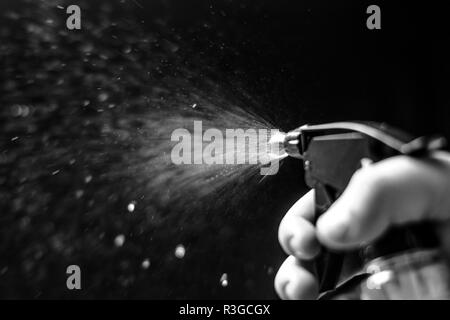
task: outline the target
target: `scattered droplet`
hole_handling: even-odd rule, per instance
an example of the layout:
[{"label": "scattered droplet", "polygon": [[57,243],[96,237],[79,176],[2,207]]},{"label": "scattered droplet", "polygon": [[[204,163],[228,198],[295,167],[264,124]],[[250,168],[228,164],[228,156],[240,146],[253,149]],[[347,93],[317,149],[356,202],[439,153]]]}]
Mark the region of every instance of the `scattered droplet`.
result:
[{"label": "scattered droplet", "polygon": [[135,206],[136,206],[135,202],[132,202],[128,204],[127,209],[130,213],[134,211],[135,210]]},{"label": "scattered droplet", "polygon": [[127,54],[131,53],[132,49],[130,46],[128,46],[124,48],[123,51],[126,55]]},{"label": "scattered droplet", "polygon": [[197,104],[195,102],[192,106],[193,109],[194,107],[194,110],[197,106]]},{"label": "scattered droplet", "polygon": [[31,219],[29,217],[25,217],[21,219],[19,224],[21,229],[25,229],[30,225]]},{"label": "scattered droplet", "polygon": [[0,274],[2,275],[6,273],[8,271],[8,267],[6,266],[4,267],[0,270]]},{"label": "scattered droplet", "polygon": [[56,170],[52,172],[52,175],[55,175],[59,173],[60,171],[61,170]]},{"label": "scattered droplet", "polygon": [[75,194],[77,199],[81,198],[83,196],[84,192],[83,190],[77,190]]},{"label": "scattered droplet", "polygon": [[89,54],[93,51],[94,47],[93,49],[93,44],[89,43],[86,44],[82,46],[84,47],[81,48],[82,52],[84,52],[85,54]]},{"label": "scattered droplet", "polygon": [[92,180],[92,176],[90,175],[89,175],[85,177],[84,181],[86,184],[90,182]]},{"label": "scattered droplet", "polygon": [[98,95],[98,99],[101,103],[102,102],[106,101],[109,97],[107,93],[103,92]]},{"label": "scattered droplet", "polygon": [[14,105],[12,108],[12,115],[16,117],[27,117],[30,113],[30,107],[26,105]]},{"label": "scattered droplet", "polygon": [[148,258],[144,260],[143,261],[141,265],[143,269],[147,269],[151,266],[149,265],[151,264],[149,259]]},{"label": "scattered droplet", "polygon": [[125,236],[122,234],[118,235],[117,235],[114,240],[114,243],[116,247],[122,247],[125,242]]},{"label": "scattered droplet", "polygon": [[30,113],[30,108],[28,106],[24,105],[23,107],[22,105],[21,116],[23,117],[27,117]]},{"label": "scattered droplet", "polygon": [[84,100],[83,105],[85,107],[89,105],[90,103],[90,101],[88,100]]},{"label": "scattered droplet", "polygon": [[222,275],[220,279],[220,283],[222,286],[223,287],[227,287],[228,285],[228,277],[227,273],[226,273],[222,274]]},{"label": "scattered droplet", "polygon": [[177,246],[175,250],[175,256],[179,259],[180,259],[184,258],[185,254],[186,251],[184,246],[180,244],[180,245]]},{"label": "scattered droplet", "polygon": [[164,38],[161,42],[161,45],[163,49],[169,52],[174,53],[178,51],[179,50],[179,46],[176,44],[172,42],[165,39]]},{"label": "scattered droplet", "polygon": [[57,5],[57,8],[60,9],[64,9],[64,7],[60,5]]},{"label": "scattered droplet", "polygon": [[15,105],[11,107],[11,110],[12,116],[17,117],[21,116],[22,110],[22,109],[20,105]]},{"label": "scattered droplet", "polygon": [[12,138],[11,137],[11,141],[15,141],[19,139],[19,138],[20,137],[16,136]]}]

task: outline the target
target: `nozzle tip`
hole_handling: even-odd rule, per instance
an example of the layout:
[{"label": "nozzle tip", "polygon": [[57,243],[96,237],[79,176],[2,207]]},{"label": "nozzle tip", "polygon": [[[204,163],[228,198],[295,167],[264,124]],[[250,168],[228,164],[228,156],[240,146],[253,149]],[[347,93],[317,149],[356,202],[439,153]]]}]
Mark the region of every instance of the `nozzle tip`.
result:
[{"label": "nozzle tip", "polygon": [[279,131],[278,131],[272,135],[269,140],[269,144],[275,144],[279,143],[280,144],[284,144],[285,139],[286,137],[286,133]]},{"label": "nozzle tip", "polygon": [[299,145],[300,141],[299,142],[300,131],[298,130],[292,130],[285,135],[284,144],[284,149],[287,154],[292,157],[299,158],[297,159],[302,159],[302,156],[299,149]]},{"label": "nozzle tip", "polygon": [[269,144],[273,147],[277,146],[276,147],[280,154],[286,155],[297,158],[302,158],[298,148],[300,132],[295,130],[286,133],[279,131],[272,135],[269,140]]}]

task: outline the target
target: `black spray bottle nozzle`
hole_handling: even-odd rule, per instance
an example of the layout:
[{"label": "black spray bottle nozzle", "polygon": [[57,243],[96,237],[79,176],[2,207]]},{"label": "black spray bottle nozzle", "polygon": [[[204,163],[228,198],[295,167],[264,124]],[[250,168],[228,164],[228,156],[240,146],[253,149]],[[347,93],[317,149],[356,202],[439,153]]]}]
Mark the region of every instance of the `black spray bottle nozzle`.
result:
[{"label": "black spray bottle nozzle", "polygon": [[333,135],[333,134],[358,133],[379,142],[401,154],[407,155],[418,156],[437,150],[441,150],[447,146],[447,140],[441,136],[426,136],[415,138],[395,128],[389,126],[383,123],[365,122],[336,122],[323,124],[311,125],[306,124],[286,133],[282,132],[272,136],[269,143],[274,144],[279,144],[279,149],[285,151],[289,156],[303,160],[303,154],[306,150],[311,137]]},{"label": "black spray bottle nozzle", "polygon": [[299,147],[300,140],[300,130],[296,129],[286,133],[284,132],[278,132],[272,136],[269,141],[269,145],[276,146],[276,150],[280,150],[280,153],[284,153],[291,157],[302,159],[302,155],[301,155]]}]

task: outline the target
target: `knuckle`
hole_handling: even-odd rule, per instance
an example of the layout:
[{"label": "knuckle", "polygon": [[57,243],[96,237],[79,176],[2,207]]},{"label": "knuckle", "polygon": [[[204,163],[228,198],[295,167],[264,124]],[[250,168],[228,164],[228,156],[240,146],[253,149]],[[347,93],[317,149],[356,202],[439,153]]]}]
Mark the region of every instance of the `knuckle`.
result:
[{"label": "knuckle", "polygon": [[352,186],[358,190],[365,188],[369,189],[373,192],[379,192],[385,189],[389,183],[389,177],[385,174],[383,170],[379,170],[379,167],[368,167],[370,168],[359,169],[354,175],[351,181]]}]

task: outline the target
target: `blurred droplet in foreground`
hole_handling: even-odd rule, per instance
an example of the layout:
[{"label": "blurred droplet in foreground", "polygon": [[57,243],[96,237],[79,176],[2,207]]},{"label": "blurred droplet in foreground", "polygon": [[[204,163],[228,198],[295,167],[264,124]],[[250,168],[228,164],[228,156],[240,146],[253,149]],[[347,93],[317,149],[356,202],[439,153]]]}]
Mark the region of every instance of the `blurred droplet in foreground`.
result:
[{"label": "blurred droplet in foreground", "polygon": [[180,245],[177,246],[175,250],[175,256],[179,259],[180,259],[184,258],[185,254],[186,251],[184,246],[180,244]]},{"label": "blurred droplet in foreground", "polygon": [[116,247],[122,247],[125,242],[125,236],[122,234],[119,235],[118,234],[114,240],[114,243]]},{"label": "blurred droplet in foreground", "polygon": [[130,203],[129,203],[127,207],[127,209],[131,214],[135,209],[135,207],[136,205],[134,201]]},{"label": "blurred droplet in foreground", "polygon": [[222,274],[222,275],[220,279],[220,283],[222,286],[223,287],[227,287],[228,285],[228,277],[227,273],[226,273]]},{"label": "blurred droplet in foreground", "polygon": [[144,260],[143,261],[141,265],[143,269],[147,269],[149,268],[151,264],[149,259],[148,258]]},{"label": "blurred droplet in foreground", "polygon": [[79,199],[83,196],[84,192],[83,190],[77,190],[75,193],[76,198]]}]

